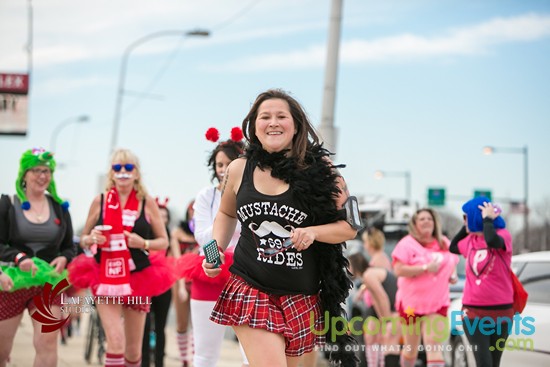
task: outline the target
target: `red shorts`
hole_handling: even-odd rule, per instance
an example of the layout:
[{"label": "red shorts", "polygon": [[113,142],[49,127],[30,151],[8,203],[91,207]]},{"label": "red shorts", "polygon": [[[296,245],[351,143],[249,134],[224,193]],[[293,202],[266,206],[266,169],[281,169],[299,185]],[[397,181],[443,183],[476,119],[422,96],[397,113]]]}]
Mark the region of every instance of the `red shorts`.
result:
[{"label": "red shorts", "polygon": [[[427,316],[427,314],[415,314],[412,316],[408,316],[403,309],[398,309],[400,317],[404,319],[407,325],[414,324],[418,321],[417,320],[425,316]],[[448,307],[444,306],[432,314],[438,314],[444,317],[447,317],[447,313]]]},{"label": "red shorts", "polygon": [[318,295],[288,295],[278,296],[262,292],[248,284],[241,278],[235,275],[231,275],[214,308],[210,318],[214,322],[224,325],[247,325],[252,328],[260,328],[275,333],[281,334],[285,337],[286,343],[285,352],[287,356],[296,357],[313,350],[316,345],[323,345],[325,340],[324,335],[315,335],[312,329],[323,330],[323,322]]},{"label": "red shorts", "polygon": [[[13,292],[4,292],[0,291],[0,321],[6,320],[14,317],[22,313],[27,308],[30,314],[36,308],[33,297],[42,293],[43,287],[36,286],[34,287],[17,290]],[[61,295],[57,295],[52,301],[52,305],[59,306],[61,305]]]}]

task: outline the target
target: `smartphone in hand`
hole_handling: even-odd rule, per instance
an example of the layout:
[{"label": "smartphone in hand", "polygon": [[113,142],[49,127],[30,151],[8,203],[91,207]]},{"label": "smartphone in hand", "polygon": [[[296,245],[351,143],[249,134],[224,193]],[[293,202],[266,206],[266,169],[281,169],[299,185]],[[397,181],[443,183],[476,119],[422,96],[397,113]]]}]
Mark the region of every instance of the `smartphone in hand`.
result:
[{"label": "smartphone in hand", "polygon": [[214,265],[214,268],[217,268],[221,266],[221,262],[220,255],[217,243],[218,242],[214,239],[213,239],[203,246],[204,254],[205,252],[206,262]]}]

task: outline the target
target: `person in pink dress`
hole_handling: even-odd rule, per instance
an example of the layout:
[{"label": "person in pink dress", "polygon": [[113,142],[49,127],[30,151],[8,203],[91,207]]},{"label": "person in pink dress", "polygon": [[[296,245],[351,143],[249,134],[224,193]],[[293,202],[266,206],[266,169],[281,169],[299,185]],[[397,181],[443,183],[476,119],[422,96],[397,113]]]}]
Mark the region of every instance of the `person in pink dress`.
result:
[{"label": "person in pink dress", "polygon": [[491,329],[484,327],[475,328],[472,333],[466,326],[464,330],[471,345],[476,346],[475,359],[478,367],[499,367],[503,349],[494,347],[499,340],[508,338],[514,314],[513,305],[513,290],[510,275],[510,266],[513,249],[511,235],[505,228],[506,224],[500,215],[500,208],[496,207],[485,197],[478,197],[470,200],[463,205],[462,209],[464,213],[464,226],[451,242],[450,251],[454,253],[460,254],[466,258],[466,280],[463,295],[463,317],[471,320],[471,324],[486,324],[485,319],[494,325],[494,332],[483,332]]},{"label": "person in pink dress", "polygon": [[455,273],[458,256],[449,252],[449,240],[443,236],[439,219],[437,214],[433,209],[425,208],[417,210],[409,223],[409,234],[399,241],[392,253],[393,264],[395,273],[398,277],[398,290],[396,296],[396,308],[407,327],[403,329],[404,345],[401,354],[401,367],[414,367],[422,340],[427,357],[427,367],[445,367],[442,352],[442,342],[446,337],[440,334],[441,330],[445,330],[447,310],[450,303],[449,284],[457,281]]}]

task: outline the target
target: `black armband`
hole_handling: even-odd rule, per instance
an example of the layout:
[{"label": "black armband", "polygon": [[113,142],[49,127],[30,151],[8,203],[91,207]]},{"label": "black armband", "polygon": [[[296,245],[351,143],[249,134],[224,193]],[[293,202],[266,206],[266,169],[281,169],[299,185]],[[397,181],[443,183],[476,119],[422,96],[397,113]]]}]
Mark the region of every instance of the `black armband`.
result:
[{"label": "black armband", "polygon": [[350,226],[356,230],[360,230],[364,227],[360,217],[360,213],[359,211],[357,198],[354,196],[349,196],[344,204],[344,208],[346,212],[346,220]]}]

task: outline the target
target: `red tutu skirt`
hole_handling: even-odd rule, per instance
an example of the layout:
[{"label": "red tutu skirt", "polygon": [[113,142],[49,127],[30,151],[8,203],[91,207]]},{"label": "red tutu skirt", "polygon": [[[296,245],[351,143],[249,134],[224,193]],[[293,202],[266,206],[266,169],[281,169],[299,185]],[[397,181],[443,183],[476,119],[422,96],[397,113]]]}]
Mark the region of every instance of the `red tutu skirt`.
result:
[{"label": "red tutu skirt", "polygon": [[198,280],[212,284],[224,285],[230,277],[229,267],[233,264],[233,253],[229,252],[224,254],[225,256],[225,261],[221,266],[222,272],[216,277],[212,278],[207,276],[202,267],[202,264],[205,257],[195,253],[187,253],[179,257],[176,261],[177,274],[179,278],[184,278],[189,281]]},{"label": "red tutu skirt", "polygon": [[[177,279],[175,268],[175,262],[173,258],[167,258],[162,251],[150,252],[149,260],[151,265],[141,270],[130,273],[130,284],[132,291],[131,296],[147,296],[151,297],[159,295],[170,289]],[[82,254],[73,259],[68,267],[70,284],[78,288],[90,288],[93,295],[96,295],[96,291],[99,285],[100,264],[96,262],[94,257],[90,257]]]}]

